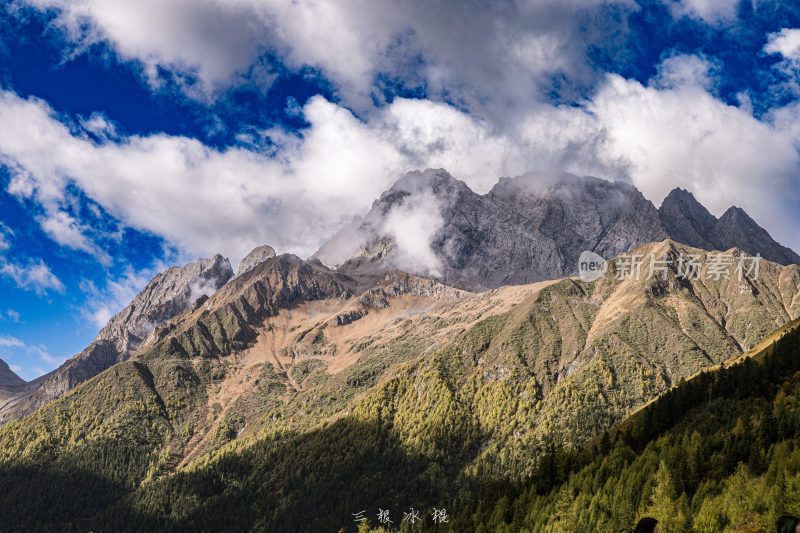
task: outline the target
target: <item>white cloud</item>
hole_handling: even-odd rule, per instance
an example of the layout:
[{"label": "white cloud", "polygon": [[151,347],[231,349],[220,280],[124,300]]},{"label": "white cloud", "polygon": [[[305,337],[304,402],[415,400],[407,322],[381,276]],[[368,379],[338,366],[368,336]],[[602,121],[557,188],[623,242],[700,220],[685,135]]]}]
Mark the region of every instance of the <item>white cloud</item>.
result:
[{"label": "white cloud", "polygon": [[157,272],[164,270],[164,266],[160,263],[151,268],[137,273],[128,268],[119,276],[114,279],[108,279],[104,288],[100,291],[91,280],[84,280],[80,286],[83,293],[87,296],[82,311],[83,316],[99,329],[106,325],[110,318],[127,306]]},{"label": "white cloud", "polygon": [[[54,21],[55,26],[64,31],[66,37],[80,50],[98,42],[105,42],[125,61],[135,60],[140,64],[144,77],[153,88],[159,88],[162,82],[159,69],[170,70],[192,95],[202,97],[222,85],[228,86],[235,75],[247,72],[263,48],[265,37],[263,24],[254,16],[253,7],[241,1],[191,0],[140,0],[133,2],[122,0],[25,0],[24,3],[45,11],[55,11],[58,15]],[[187,78],[196,78],[198,83],[192,84]]]},{"label": "white cloud", "polygon": [[444,224],[438,199],[429,191],[420,191],[406,198],[405,202],[395,207],[386,215],[382,230],[393,238],[397,251],[393,261],[403,268],[412,272],[435,276],[441,276],[441,264],[438,258],[430,246],[436,233]]},{"label": "white cloud", "polygon": [[103,264],[109,264],[111,260],[110,256],[105,252],[96,246],[86,234],[92,229],[85,225],[80,224],[76,219],[63,210],[57,209],[48,209],[49,213],[45,216],[39,216],[35,218],[43,230],[57,243],[78,250],[86,252],[94,256]]},{"label": "white cloud", "polygon": [[785,58],[791,60],[800,61],[800,29],[789,28],[785,28],[777,32],[769,35],[767,44],[765,46],[764,51],[770,54],[780,54]]},{"label": "white cloud", "polygon": [[679,54],[664,58],[658,66],[658,72],[653,82],[656,87],[666,89],[672,89],[687,86],[698,86],[707,90],[713,87],[721,67],[707,58],[694,55]]},{"label": "white cloud", "polygon": [[[698,199],[717,215],[732,204],[743,207],[779,240],[796,248],[800,243],[791,223],[786,222],[797,218],[796,206],[800,195],[800,184],[796,179],[800,166],[797,148],[798,137],[780,121],[758,121],[747,110],[722,103],[697,84],[689,83],[662,90],[610,75],[609,80],[588,107],[605,132],[605,143],[599,152],[606,164],[626,160],[629,178],[646,196],[657,204],[673,187],[682,186],[694,192]],[[795,123],[800,116],[795,109],[793,113]]]},{"label": "white cloud", "polygon": [[9,227],[2,223],[0,223],[0,253],[5,252],[10,246],[10,238],[14,233]]},{"label": "white cloud", "polygon": [[0,347],[6,348],[19,347],[25,347],[25,343],[19,339],[12,336],[4,335],[0,335]]},{"label": "white cloud", "polygon": [[674,17],[686,16],[698,19],[710,24],[714,24],[719,25],[733,22],[737,17],[738,12],[739,0],[663,0],[670,8]]},{"label": "white cloud", "polygon": [[10,262],[0,258],[0,276],[4,276],[9,278],[15,282],[17,286],[21,288],[34,290],[38,295],[44,295],[47,290],[53,290],[57,292],[64,292],[64,286],[60,281],[41,260],[32,260],[26,264],[21,264]]},{"label": "white cloud", "polygon": [[12,322],[19,323],[21,317],[19,313],[12,309],[10,309],[6,311],[5,315],[6,319]]},{"label": "white cloud", "polygon": [[53,367],[59,366],[61,364],[68,358],[66,357],[56,357],[51,355],[44,345],[39,345],[35,346],[28,346],[29,351],[31,351],[39,355],[39,357]]},{"label": "white cloud", "polygon": [[[32,345],[25,342],[18,338],[7,335],[0,335],[0,353],[4,353],[7,356],[13,353],[13,349],[18,349],[28,353],[37,355],[40,359],[49,364],[51,369],[63,363],[67,359],[64,357],[56,357],[52,356],[44,345]],[[38,368],[33,370],[33,378],[45,373],[45,371]],[[16,365],[8,365],[17,374],[25,370]],[[29,368],[27,374],[32,374]]]},{"label": "white cloud", "polygon": [[[740,205],[785,244],[800,246],[786,221],[797,215],[784,208],[797,192],[799,129],[796,125],[799,110],[787,107],[760,122],[745,109],[727,105],[712,95],[714,65],[702,57],[677,56],[666,59],[649,86],[609,74],[599,85],[597,92],[581,107],[530,103],[501,126],[442,103],[399,98],[361,121],[345,108],[315,96],[301,109],[310,127],[299,136],[278,130],[264,131],[276,144],[268,151],[244,148],[212,149],[193,139],[158,134],[92,141],[78,130],[67,128],[43,101],[22,98],[8,91],[0,93],[0,122],[16,126],[0,131],[0,160],[12,169],[11,192],[59,208],[72,182],[126,225],[156,233],[190,256],[224,253],[235,262],[257,245],[267,243],[279,250],[307,255],[355,214],[365,214],[373,200],[408,169],[445,168],[479,192],[486,192],[500,176],[518,175],[531,171],[565,171],[633,182],[657,205],[672,187],[688,187],[717,215],[732,204]],[[97,322],[110,315],[100,312]]]},{"label": "white cloud", "polygon": [[474,106],[490,106],[496,113],[537,96],[541,85],[562,72],[574,81],[588,81],[595,76],[586,59],[586,46],[599,41],[608,30],[606,21],[608,4],[624,5],[626,12],[639,9],[632,0],[546,0],[507,2],[464,3],[458,0],[438,2],[398,2],[390,0],[140,0],[17,0],[40,10],[57,13],[53,23],[79,51],[98,41],[106,43],[122,60],[137,62],[151,87],[160,87],[160,69],[171,73],[193,98],[210,98],[217,91],[249,81],[266,89],[275,77],[259,58],[269,52],[294,71],[310,65],[336,84],[338,94],[351,106],[365,112],[371,111],[376,79],[379,73],[423,88],[436,100],[444,95]]}]

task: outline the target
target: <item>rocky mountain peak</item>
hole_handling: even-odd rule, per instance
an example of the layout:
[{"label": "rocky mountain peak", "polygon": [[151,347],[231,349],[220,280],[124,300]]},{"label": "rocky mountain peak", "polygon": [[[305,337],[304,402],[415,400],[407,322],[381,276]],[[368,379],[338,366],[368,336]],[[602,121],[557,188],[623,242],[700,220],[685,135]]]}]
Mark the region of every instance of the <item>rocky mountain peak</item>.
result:
[{"label": "rocky mountain peak", "polygon": [[731,248],[739,248],[752,256],[758,253],[766,259],[785,265],[800,262],[800,257],[790,249],[779,244],[740,207],[732,206],[717,220],[690,192],[682,189],[674,189],[665,199],[659,209],[659,217],[664,228],[673,240],[695,247],[707,250],[727,250]]},{"label": "rocky mountain peak", "polygon": [[116,314],[99,333],[97,340],[112,341],[120,354],[135,349],[153,328],[171,318],[190,306],[195,300],[204,295],[209,296],[215,292],[233,277],[233,271],[228,259],[218,254],[211,258],[199,259],[182,267],[174,266],[155,276],[125,309]]},{"label": "rocky mountain peak", "polygon": [[133,351],[138,348],[153,329],[185,310],[199,298],[213,294],[234,276],[229,260],[218,254],[211,258],[200,259],[183,267],[173,266],[153,278],[125,309],[113,316],[90,345],[80,353],[71,358],[54,371],[31,382],[14,398],[0,406],[0,420],[21,417],[115,364],[128,359]]},{"label": "rocky mountain peak", "polygon": [[263,245],[254,249],[246,256],[242,260],[237,271],[236,276],[240,276],[245,273],[250,271],[261,263],[276,256],[275,250],[271,247],[267,245]]},{"label": "rocky mountain peak", "polygon": [[677,188],[672,190],[664,200],[659,210],[659,214],[662,224],[669,235],[675,240],[691,246],[707,249],[713,249],[713,245],[707,238],[717,221],[713,215],[701,204],[697,201],[692,193],[683,189]]},{"label": "rocky mountain peak", "polygon": [[[328,241],[314,257],[348,273],[370,273],[395,268],[431,277],[463,289],[481,290],[507,284],[520,284],[561,277],[575,272],[578,257],[583,250],[592,250],[609,258],[640,243],[661,240],[668,237],[659,224],[657,209],[629,184],[564,174],[554,175],[536,174],[501,179],[487,195],[480,195],[442,169],[411,172],[396,183],[376,201],[362,223]],[[347,260],[330,261],[341,248],[340,243],[360,243]]]},{"label": "rocky mountain peak", "polygon": [[766,259],[782,264],[800,264],[800,256],[792,250],[778,243],[741,208],[734,206],[728,209],[717,221],[710,233],[710,239],[717,249],[724,250],[728,248],[737,247],[752,255],[759,253]]}]

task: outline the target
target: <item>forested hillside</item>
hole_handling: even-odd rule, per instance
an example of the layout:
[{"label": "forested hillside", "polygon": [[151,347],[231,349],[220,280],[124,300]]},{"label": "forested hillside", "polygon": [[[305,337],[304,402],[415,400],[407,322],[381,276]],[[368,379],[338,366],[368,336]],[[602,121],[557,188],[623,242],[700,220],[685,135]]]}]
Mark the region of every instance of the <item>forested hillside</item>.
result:
[{"label": "forested hillside", "polygon": [[452,522],[453,531],[608,532],[631,531],[640,516],[654,516],[668,532],[771,532],[780,513],[800,511],[800,325],[796,322],[791,331],[762,352],[726,368],[700,374],[689,381],[683,382],[622,424],[617,430],[605,434],[584,450],[555,452],[526,484],[495,491],[486,491],[484,496],[460,507]]}]

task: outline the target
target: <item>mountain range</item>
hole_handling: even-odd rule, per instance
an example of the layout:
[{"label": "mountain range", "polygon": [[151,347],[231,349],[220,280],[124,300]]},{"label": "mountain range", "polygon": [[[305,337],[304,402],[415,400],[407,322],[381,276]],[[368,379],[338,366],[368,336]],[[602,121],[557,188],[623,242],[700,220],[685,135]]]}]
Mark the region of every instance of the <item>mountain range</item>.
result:
[{"label": "mountain range", "polygon": [[[605,257],[614,257],[639,245],[669,239],[707,250],[726,250],[734,247],[781,264],[800,263],[800,256],[777,243],[741,209],[732,206],[718,221],[689,192],[675,188],[657,209],[632,185],[566,174],[556,176],[531,174],[511,179],[503,178],[485,195],[478,195],[443,169],[410,172],[380,196],[364,219],[359,218],[332,237],[310,259],[346,274],[360,276],[397,269],[432,278],[458,288],[475,291],[507,285],[531,283],[574,275],[579,255],[586,249]],[[229,261],[219,255],[180,267],[173,267],[156,276],[126,308],[114,316],[87,348],[54,371],[22,386],[18,383],[6,388],[0,381],[0,423],[28,413],[117,362],[126,360],[154,328],[178,314],[204,294],[210,295],[234,277]],[[237,278],[276,254],[267,245],[256,248],[241,261]],[[415,231],[414,220],[422,217],[428,235]],[[412,234],[404,234],[410,225]]]},{"label": "mountain range", "polygon": [[[312,257],[331,267],[350,273],[367,273],[396,268],[431,277],[465,290],[478,291],[510,284],[522,284],[574,275],[577,271],[578,258],[583,251],[592,251],[606,258],[614,257],[643,243],[660,241],[666,238],[707,250],[726,250],[735,247],[781,264],[800,263],[800,256],[777,243],[740,208],[733,207],[717,220],[687,191],[674,189],[658,209],[630,184],[568,174],[554,175],[531,174],[513,178],[502,178],[486,195],[480,195],[442,169],[422,172],[411,172],[380,196],[364,219],[357,218],[322,246]],[[431,246],[419,248],[419,240],[427,237]]]},{"label": "mountain range", "polygon": [[[379,197],[368,214],[335,235],[308,260],[261,245],[242,260],[235,275],[228,260],[218,255],[159,273],[125,309],[115,315],[86,349],[46,376],[26,384],[0,361],[0,471],[0,521],[14,529],[334,531],[352,524],[352,512],[374,505],[376,493],[394,504],[420,508],[469,501],[487,487],[524,484],[541,476],[561,450],[578,450],[672,388],[740,357],[785,324],[800,317],[800,267],[793,251],[779,245],[738,207],[716,219],[687,192],[676,188],[658,209],[630,185],[574,176],[503,178],[489,193],[480,196],[442,170],[410,173]],[[678,257],[696,256],[708,262],[712,249],[743,257],[763,256],[757,277],[681,275]],[[590,283],[571,276],[584,249],[609,258],[606,275]],[[661,276],[625,276],[624,253],[641,255],[646,274],[654,257],[670,259]],[[511,519],[509,509],[486,521]]]}]

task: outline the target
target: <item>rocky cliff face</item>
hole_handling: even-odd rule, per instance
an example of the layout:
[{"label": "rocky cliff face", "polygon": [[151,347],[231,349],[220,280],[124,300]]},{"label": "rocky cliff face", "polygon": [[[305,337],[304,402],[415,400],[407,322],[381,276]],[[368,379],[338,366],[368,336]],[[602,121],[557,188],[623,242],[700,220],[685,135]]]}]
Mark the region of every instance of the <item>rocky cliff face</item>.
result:
[{"label": "rocky cliff face", "polygon": [[717,249],[723,250],[732,247],[737,247],[751,254],[760,253],[764,258],[784,265],[800,263],[800,256],[792,250],[778,243],[762,228],[740,208],[735,206],[728,209],[718,220],[711,233],[710,238],[715,244]]},{"label": "rocky cliff face", "polygon": [[0,421],[23,416],[111,366],[128,358],[132,351],[139,347],[153,329],[184,310],[200,297],[213,294],[234,275],[231,266],[227,258],[217,255],[210,259],[202,259],[182,267],[174,266],[155,276],[127,307],[115,315],[101,330],[93,342],[83,351],[67,361],[56,370],[32,382],[21,392],[0,406]]},{"label": "rocky cliff face", "polygon": [[503,178],[485,195],[479,195],[441,169],[410,173],[381,195],[364,219],[357,218],[322,246],[312,258],[351,274],[373,273],[397,268],[424,275],[467,290],[483,290],[510,284],[522,284],[574,275],[581,252],[589,250],[608,259],[644,243],[661,241],[666,238],[707,250],[727,250],[734,247],[782,264],[800,263],[800,256],[780,245],[739,208],[732,208],[717,221],[687,190],[675,189],[658,209],[632,185],[563,173],[559,175],[528,175],[515,178]]},{"label": "rocky cliff face", "polygon": [[663,226],[672,239],[685,244],[707,250],[725,250],[735,247],[739,248],[752,255],[760,253],[763,258],[785,265],[800,263],[800,256],[790,249],[779,244],[762,228],[739,207],[731,207],[718,219],[709,213],[695,198],[690,192],[676,187],[665,199],[659,209],[659,215]]}]

